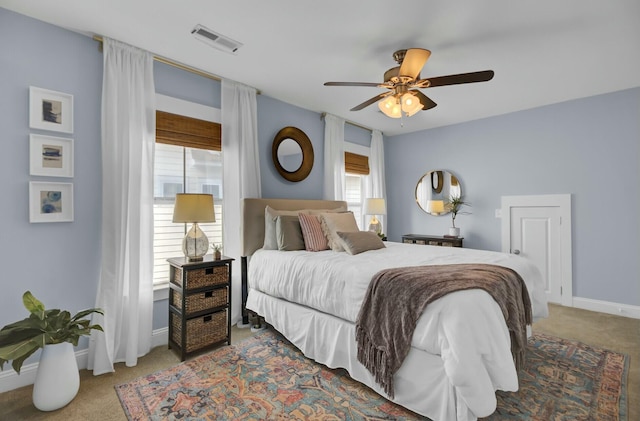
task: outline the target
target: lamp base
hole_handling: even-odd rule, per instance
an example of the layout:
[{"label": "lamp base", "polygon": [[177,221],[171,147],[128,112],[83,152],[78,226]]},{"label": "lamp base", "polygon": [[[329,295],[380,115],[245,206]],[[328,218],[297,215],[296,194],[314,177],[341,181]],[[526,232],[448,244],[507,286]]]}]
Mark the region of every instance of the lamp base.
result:
[{"label": "lamp base", "polygon": [[380,221],[374,216],[373,216],[368,227],[368,231],[374,232],[379,235],[382,231],[382,229]]},{"label": "lamp base", "polygon": [[204,256],[207,252],[209,247],[208,239],[204,232],[200,229],[197,223],[193,223],[192,227],[186,235],[183,240],[182,248],[186,258],[191,262],[202,261]]}]

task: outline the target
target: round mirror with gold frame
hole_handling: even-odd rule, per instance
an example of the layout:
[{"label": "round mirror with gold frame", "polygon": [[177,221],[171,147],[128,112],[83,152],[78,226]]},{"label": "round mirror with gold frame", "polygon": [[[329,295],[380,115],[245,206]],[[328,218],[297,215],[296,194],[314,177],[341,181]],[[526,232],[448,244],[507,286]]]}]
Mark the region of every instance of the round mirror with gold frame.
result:
[{"label": "round mirror with gold frame", "polygon": [[307,135],[301,130],[295,127],[288,126],[280,130],[275,137],[272,146],[272,157],[274,165],[279,174],[288,181],[297,182],[304,180],[310,173],[313,167],[314,153],[311,142]]},{"label": "round mirror with gold frame", "polygon": [[431,215],[444,215],[448,213],[447,203],[450,201],[451,197],[461,197],[462,191],[460,183],[457,177],[451,173],[445,170],[435,170],[425,173],[419,180],[416,187],[415,194],[416,201],[420,208]]}]

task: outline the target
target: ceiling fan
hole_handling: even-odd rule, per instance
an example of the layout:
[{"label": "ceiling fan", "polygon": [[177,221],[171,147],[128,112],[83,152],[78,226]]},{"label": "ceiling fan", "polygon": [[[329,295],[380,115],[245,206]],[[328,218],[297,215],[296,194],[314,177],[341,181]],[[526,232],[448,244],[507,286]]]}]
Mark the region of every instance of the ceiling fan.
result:
[{"label": "ceiling fan", "polygon": [[325,82],[324,86],[357,86],[387,88],[388,90],[352,108],[351,111],[358,111],[376,102],[383,113],[392,118],[400,118],[403,113],[407,116],[412,116],[420,110],[426,110],[434,108],[437,104],[421,92],[419,89],[451,85],[489,81],[493,78],[494,74],[492,70],[458,74],[421,79],[420,72],[431,54],[429,50],[417,48],[397,50],[393,55],[399,66],[394,67],[384,72],[384,83],[352,82]]}]

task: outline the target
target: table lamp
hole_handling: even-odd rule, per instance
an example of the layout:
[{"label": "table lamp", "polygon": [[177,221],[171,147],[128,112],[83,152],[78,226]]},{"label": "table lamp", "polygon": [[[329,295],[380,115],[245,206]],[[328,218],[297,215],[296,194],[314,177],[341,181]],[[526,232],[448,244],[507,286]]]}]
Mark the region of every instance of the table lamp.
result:
[{"label": "table lamp", "polygon": [[385,199],[379,198],[366,198],[364,205],[364,214],[373,216],[370,222],[368,229],[370,231],[376,232],[378,234],[382,234],[382,227],[380,221],[376,217],[376,215],[386,215],[386,208]]},{"label": "table lamp", "polygon": [[428,200],[427,203],[427,212],[431,214],[438,215],[444,213],[444,201],[442,200]]},{"label": "table lamp", "polygon": [[173,217],[173,223],[193,223],[193,225],[184,238],[182,245],[185,256],[189,261],[202,261],[209,248],[209,242],[207,237],[197,224],[204,222],[215,222],[215,216],[213,198],[212,194],[194,194],[180,193],[176,195]]}]

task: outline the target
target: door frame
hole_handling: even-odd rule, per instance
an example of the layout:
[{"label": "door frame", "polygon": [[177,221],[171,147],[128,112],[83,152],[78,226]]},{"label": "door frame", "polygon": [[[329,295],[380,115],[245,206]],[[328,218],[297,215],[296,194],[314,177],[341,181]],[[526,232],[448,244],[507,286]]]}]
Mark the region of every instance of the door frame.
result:
[{"label": "door frame", "polygon": [[511,253],[511,237],[510,233],[511,225],[511,207],[558,207],[560,211],[560,242],[559,249],[561,254],[560,258],[561,284],[562,291],[561,298],[561,304],[565,306],[573,306],[572,248],[571,194],[553,194],[549,195],[501,196],[501,212],[502,216],[501,231],[501,236],[502,252],[507,253]]}]

